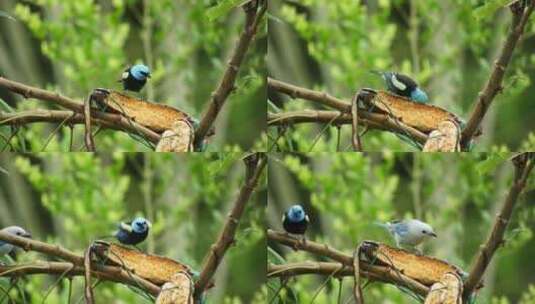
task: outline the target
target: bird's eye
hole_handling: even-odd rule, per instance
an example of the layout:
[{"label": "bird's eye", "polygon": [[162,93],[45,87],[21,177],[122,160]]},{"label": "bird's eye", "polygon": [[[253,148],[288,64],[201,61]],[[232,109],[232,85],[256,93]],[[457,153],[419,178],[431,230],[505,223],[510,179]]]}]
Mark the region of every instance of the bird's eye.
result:
[{"label": "bird's eye", "polygon": [[422,233],[425,234],[427,233],[426,230],[422,230]]}]

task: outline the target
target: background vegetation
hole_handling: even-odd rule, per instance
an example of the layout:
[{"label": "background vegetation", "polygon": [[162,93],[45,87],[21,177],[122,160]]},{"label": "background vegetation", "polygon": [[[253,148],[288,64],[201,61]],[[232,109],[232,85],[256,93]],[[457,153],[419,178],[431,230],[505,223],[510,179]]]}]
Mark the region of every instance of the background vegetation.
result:
[{"label": "background vegetation", "polygon": [[[478,93],[487,79],[510,24],[511,14],[503,5],[512,1],[502,0],[425,0],[375,0],[365,1],[349,0],[331,1],[311,0],[301,1],[274,0],[270,2],[268,76],[300,86],[322,90],[349,101],[357,89],[368,87],[379,89],[384,87],[381,79],[369,70],[394,70],[413,76],[427,92],[433,104],[446,108],[467,120]],[[515,50],[504,81],[504,89],[492,106],[483,123],[484,133],[474,148],[475,151],[488,151],[498,146],[513,151],[535,150],[535,123],[532,118],[535,114],[531,96],[535,96],[535,34],[535,21],[530,19],[521,42]],[[279,142],[284,150],[305,151],[336,151],[336,127],[330,126],[315,146],[311,143],[325,126],[311,123],[296,125],[284,135],[286,139]],[[383,132],[371,132],[363,138],[364,149],[369,150],[386,150],[411,151],[415,150],[391,134]],[[269,97],[275,106],[284,110],[299,110],[318,107],[307,101],[284,102],[288,98],[270,92]],[[351,126],[342,128],[342,149],[350,150]],[[275,137],[276,128],[270,128],[270,136]],[[269,111],[278,111],[274,106]]]},{"label": "background vegetation", "polygon": [[[185,111],[198,119],[225,69],[228,58],[243,27],[244,13],[239,9],[230,10],[216,18],[209,18],[207,13],[217,2],[209,0],[161,0],[157,1],[137,0],[94,1],[42,0],[36,1],[6,0],[0,2],[0,9],[14,18],[0,18],[0,75],[13,80],[56,91],[79,100],[84,100],[94,88],[102,87],[122,90],[118,80],[127,65],[143,62],[151,67],[153,76],[142,94],[145,98],[174,106]],[[260,144],[259,137],[265,125],[265,81],[266,27],[263,25],[249,50],[239,76],[235,90],[217,121],[216,134],[208,147],[208,151],[220,151],[239,148],[245,150]],[[20,150],[68,151],[70,129],[66,127],[55,133],[56,126],[48,124],[34,124],[22,130],[23,136],[15,139],[15,149]],[[106,131],[98,135],[96,140],[100,150],[147,151],[146,147],[121,132]],[[19,110],[46,106],[41,102],[23,101],[0,88],[0,100],[5,101],[2,110],[10,110],[7,105]],[[83,127],[75,127],[75,149],[80,150],[82,145]],[[9,127],[0,128],[5,137],[10,133]]]},{"label": "background vegetation", "polygon": [[[268,191],[268,227],[282,231],[281,216],[289,205],[299,202],[306,206],[312,224],[306,234],[308,239],[325,243],[348,254],[352,254],[357,244],[364,240],[373,240],[395,245],[394,241],[385,230],[373,223],[405,218],[419,218],[431,224],[438,235],[437,240],[430,240],[423,249],[424,253],[450,262],[468,271],[480,245],[485,241],[494,222],[496,212],[502,205],[511,183],[513,168],[508,158],[510,154],[440,154],[386,153],[381,154],[327,153],[315,153],[311,155],[274,155],[270,157]],[[533,201],[535,190],[535,179],[532,175],[526,192],[521,195],[506,234],[504,246],[499,249],[485,275],[485,286],[478,296],[477,303],[505,304],[510,303],[535,304],[535,265],[532,258],[535,253],[535,208]],[[281,294],[285,300],[277,303],[337,303],[339,280],[316,275],[307,275],[289,279],[286,289]],[[366,303],[417,303],[412,297],[391,285],[375,283],[363,290]],[[274,244],[268,244],[288,262],[301,262],[307,260],[322,260],[307,253]],[[349,277],[343,281],[342,303],[352,302],[353,279]],[[277,286],[278,280],[270,280],[271,286]]]},{"label": "background vegetation", "polygon": [[[126,154],[118,153],[94,156],[89,154],[43,154],[23,155],[2,153],[0,157],[0,166],[8,172],[0,174],[0,227],[19,225],[31,231],[34,238],[63,246],[81,255],[93,240],[110,235],[121,221],[142,214],[154,223],[149,238],[139,246],[147,252],[166,256],[186,263],[199,272],[203,258],[215,240],[237,195],[240,185],[244,178],[244,166],[240,154],[232,153],[220,154],[210,153],[180,156],[165,154]],[[262,296],[258,291],[265,278],[265,268],[257,266],[265,264],[264,211],[266,200],[265,189],[261,183],[248,204],[236,236],[236,244],[227,253],[215,277],[215,287],[207,292],[208,303],[259,303]],[[18,303],[67,303],[68,280],[46,275],[35,275],[21,278],[18,284],[27,294],[24,302],[18,289],[13,289],[9,295]],[[96,303],[151,303],[140,294],[120,284],[102,283],[95,289]],[[79,277],[73,280],[73,296],[70,304],[80,300],[83,294],[83,279]],[[21,262],[48,259],[40,254],[31,252],[18,254]],[[0,277],[0,287],[5,288],[10,284],[8,279]],[[0,292],[0,303],[8,303],[4,293]]]}]

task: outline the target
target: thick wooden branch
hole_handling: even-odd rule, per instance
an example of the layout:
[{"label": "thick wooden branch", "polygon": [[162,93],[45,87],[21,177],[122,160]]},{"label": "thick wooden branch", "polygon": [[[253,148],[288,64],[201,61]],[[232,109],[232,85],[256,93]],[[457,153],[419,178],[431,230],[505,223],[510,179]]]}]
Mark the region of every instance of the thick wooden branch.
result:
[{"label": "thick wooden branch", "polygon": [[[348,275],[353,276],[353,256],[346,254],[331,247],[326,244],[322,244],[307,240],[304,242],[287,235],[286,233],[278,232],[268,229],[267,234],[268,240],[299,250],[303,250],[314,254],[329,258],[342,264],[347,267],[342,269],[340,273],[344,275],[346,270]],[[370,264],[361,260],[360,263],[360,274],[367,277],[375,280],[400,286],[404,286],[417,293],[424,296],[428,293],[429,288],[415,280],[410,278],[390,267],[384,267]],[[297,274],[313,273],[317,273],[316,270],[310,270],[311,267],[305,267]],[[327,264],[319,264],[320,271],[318,272],[325,274],[325,269],[329,269]],[[273,272],[272,276],[281,276],[279,272]],[[296,271],[295,267],[291,267],[292,271]],[[268,271],[268,278],[270,275],[271,271]]]},{"label": "thick wooden branch", "polygon": [[[67,109],[80,115],[84,113],[84,104],[68,97],[63,96],[57,93],[30,86],[1,77],[0,78],[0,86],[5,88],[12,92],[19,94],[26,98],[33,98],[50,102]],[[94,123],[102,122],[101,126],[113,129],[141,135],[155,144],[160,140],[160,135],[149,129],[121,115],[102,112],[91,108],[91,118]],[[7,119],[17,117],[17,113],[8,113],[0,112],[2,118],[0,124],[15,124],[16,120]],[[50,115],[46,118],[42,117],[43,121],[53,122],[59,113],[55,112],[50,112],[57,115]],[[25,118],[32,122],[42,121],[35,116],[32,118]],[[28,115],[30,111],[26,111],[18,114]],[[34,113],[45,116],[44,111],[38,110],[41,113]],[[24,123],[24,120],[17,121]]]},{"label": "thick wooden branch", "polygon": [[234,242],[237,229],[241,218],[248,202],[260,179],[266,165],[266,155],[262,153],[249,154],[244,160],[246,169],[246,178],[244,183],[241,188],[237,198],[222,230],[217,239],[209,251],[204,260],[203,266],[198,280],[195,285],[195,298],[199,298],[207,287],[211,279],[215,273],[226,252]]},{"label": "thick wooden branch", "polygon": [[[503,45],[497,60],[495,61],[493,69],[485,85],[476,98],[475,105],[467,124],[462,133],[461,144],[465,148],[477,131],[495,97],[502,89],[502,82],[507,68],[511,60],[513,52],[524,30],[526,24],[535,6],[535,1],[523,1],[519,0],[509,6],[513,15],[511,28]],[[523,3],[529,3],[525,9]]]},{"label": "thick wooden branch", "polygon": [[[337,123],[352,124],[351,103],[342,100],[325,93],[303,88],[270,78],[268,78],[268,88],[279,92],[288,95],[293,98],[300,98],[319,103],[330,108],[338,109],[337,116],[340,112],[344,113],[340,118],[336,119],[331,116],[333,111],[316,111],[308,110],[297,112],[285,112],[268,115],[268,125],[282,125],[286,123],[313,122],[325,122],[326,118],[330,116],[335,121],[332,123]],[[401,134],[407,134],[415,140],[422,144],[426,142],[427,138],[426,134],[395,119],[388,115],[373,113],[359,109],[358,114],[358,120],[359,124],[366,125],[370,128],[385,130]]]},{"label": "thick wooden branch", "polygon": [[471,294],[480,283],[487,267],[490,263],[495,252],[504,243],[504,235],[519,195],[520,195],[526,184],[528,178],[534,166],[535,157],[533,152],[523,153],[513,158],[514,168],[514,173],[513,182],[510,188],[507,196],[500,211],[496,217],[492,230],[485,243],[481,245],[481,248],[473,265],[469,275],[464,285],[464,294],[465,298]]},{"label": "thick wooden branch", "polygon": [[255,0],[243,6],[246,16],[244,28],[233,51],[224,73],[216,89],[211,95],[207,110],[203,114],[198,128],[195,133],[195,139],[196,143],[201,143],[212,128],[215,121],[218,115],[230,94],[234,89],[235,83],[242,63],[248,50],[250,45],[254,39],[255,35],[260,24],[267,9],[267,0]]},{"label": "thick wooden branch", "polygon": [[[58,245],[54,245],[30,239],[17,236],[4,232],[0,232],[0,240],[4,241],[29,251],[34,251],[39,252],[51,257],[61,259],[68,262],[42,262],[40,261],[29,264],[5,266],[0,266],[0,277],[14,277],[22,275],[39,274],[61,274],[66,273],[78,276],[84,276],[85,271],[84,264],[84,257],[73,252]],[[95,277],[107,280],[125,284],[143,289],[153,295],[157,295],[161,289],[152,283],[138,276],[119,267],[94,264],[91,272]]]}]

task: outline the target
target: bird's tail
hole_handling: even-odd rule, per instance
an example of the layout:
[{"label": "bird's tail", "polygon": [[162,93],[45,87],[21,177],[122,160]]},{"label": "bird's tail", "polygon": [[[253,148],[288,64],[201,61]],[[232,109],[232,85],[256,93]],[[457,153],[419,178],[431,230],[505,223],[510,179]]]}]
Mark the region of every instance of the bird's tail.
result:
[{"label": "bird's tail", "polygon": [[384,76],[382,75],[386,72],[382,71],[373,69],[368,71],[373,74],[375,74],[380,76]]},{"label": "bird's tail", "polygon": [[386,223],[378,221],[374,221],[373,224],[384,228],[387,229],[391,226],[391,223],[390,222],[386,222]]}]

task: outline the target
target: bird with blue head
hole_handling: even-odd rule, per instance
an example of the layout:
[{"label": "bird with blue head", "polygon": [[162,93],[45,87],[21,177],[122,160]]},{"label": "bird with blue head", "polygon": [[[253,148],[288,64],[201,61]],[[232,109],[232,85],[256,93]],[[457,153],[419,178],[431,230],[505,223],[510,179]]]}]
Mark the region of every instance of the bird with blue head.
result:
[{"label": "bird with blue head", "polygon": [[436,238],[437,236],[432,227],[428,224],[419,220],[415,219],[408,219],[406,220],[397,220],[385,223],[378,224],[389,230],[388,231],[393,237],[396,243],[397,247],[408,247],[413,249],[417,248],[414,248],[430,238]]},{"label": "bird with blue head", "polygon": [[287,233],[301,237],[304,242],[305,240],[304,235],[307,229],[308,225],[310,221],[308,216],[302,206],[298,204],[293,205],[283,214],[282,219],[283,228]]},{"label": "bird with blue head", "polygon": [[[28,238],[31,238],[31,234],[24,229],[18,226],[10,226],[0,230],[1,232],[5,232],[16,236]],[[0,241],[0,257],[2,257],[6,255],[10,255],[11,257],[15,258],[15,252],[18,247],[15,246],[9,243],[2,241]]]},{"label": "bird with blue head", "polygon": [[146,219],[142,217],[136,217],[133,221],[129,222],[121,222],[119,225],[117,230],[114,235],[117,240],[122,244],[127,245],[132,245],[134,246],[142,242],[147,238],[149,231],[151,227],[151,223]]},{"label": "bird with blue head", "polygon": [[123,73],[120,82],[122,82],[124,90],[139,92],[143,88],[147,81],[151,76],[150,69],[145,65],[141,64],[137,64],[127,68]]},{"label": "bird with blue head", "polygon": [[408,76],[400,73],[392,72],[372,71],[380,75],[381,75],[387,87],[388,91],[397,95],[403,96],[408,98],[416,102],[421,103],[427,103],[429,100],[427,94],[419,87],[418,83]]}]

